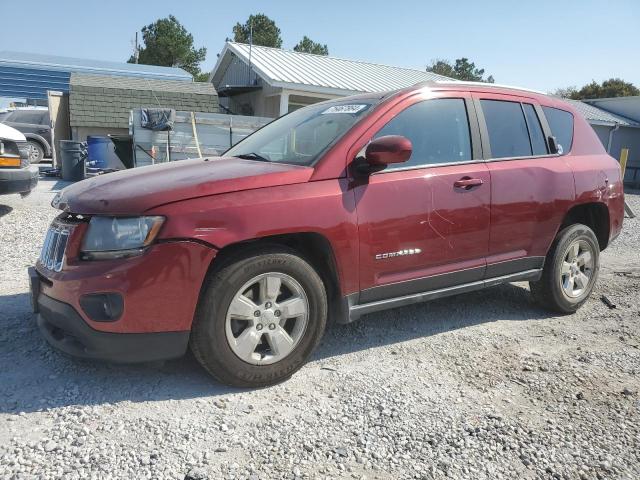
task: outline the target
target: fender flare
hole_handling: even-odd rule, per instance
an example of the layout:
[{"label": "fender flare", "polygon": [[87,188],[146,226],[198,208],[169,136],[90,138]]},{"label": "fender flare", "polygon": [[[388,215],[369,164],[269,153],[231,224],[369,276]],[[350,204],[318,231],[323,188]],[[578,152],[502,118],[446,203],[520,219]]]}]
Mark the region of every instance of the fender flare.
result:
[{"label": "fender flare", "polygon": [[41,144],[42,145],[44,150],[45,156],[49,156],[52,153],[50,144],[49,143],[45,138],[37,134],[33,133],[24,133],[25,136],[27,140],[34,140]]}]

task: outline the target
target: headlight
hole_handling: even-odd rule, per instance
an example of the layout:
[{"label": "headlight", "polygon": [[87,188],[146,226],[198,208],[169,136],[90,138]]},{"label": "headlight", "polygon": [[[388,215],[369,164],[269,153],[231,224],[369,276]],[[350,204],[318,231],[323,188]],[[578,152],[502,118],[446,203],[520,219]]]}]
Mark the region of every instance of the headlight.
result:
[{"label": "headlight", "polygon": [[23,144],[26,149],[26,142],[20,142],[18,143],[4,139],[0,141],[0,167],[23,167],[28,166],[28,151],[25,157],[20,148]]},{"label": "headlight", "polygon": [[82,258],[89,259],[122,258],[141,254],[147,246],[151,244],[156,237],[164,221],[164,217],[158,216],[130,217],[106,217],[96,216],[91,218],[88,229],[84,237],[82,247]]}]

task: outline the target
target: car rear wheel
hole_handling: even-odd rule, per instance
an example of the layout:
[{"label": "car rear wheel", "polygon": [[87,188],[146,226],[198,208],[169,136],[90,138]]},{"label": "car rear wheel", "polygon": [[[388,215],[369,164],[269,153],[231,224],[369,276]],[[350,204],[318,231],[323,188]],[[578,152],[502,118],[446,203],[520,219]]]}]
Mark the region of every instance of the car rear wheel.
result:
[{"label": "car rear wheel", "polygon": [[257,251],[238,258],[212,273],[202,294],[193,324],[190,345],[195,357],[211,375],[223,383],[240,387],[259,387],[277,383],[288,378],[300,368],[317,345],[324,332],[327,315],[327,298],[323,282],[315,270],[295,252],[278,247]]},{"label": "car rear wheel", "polygon": [[546,258],[542,278],[536,282],[530,282],[530,289],[537,302],[545,308],[562,313],[573,313],[586,302],[595,284],[599,269],[599,255],[600,251],[598,241],[593,231],[587,226],[580,224],[575,224],[564,229],[558,234]]},{"label": "car rear wheel", "polygon": [[41,145],[37,142],[32,140],[27,141],[28,156],[30,164],[35,164],[40,162],[44,157],[44,150]]}]

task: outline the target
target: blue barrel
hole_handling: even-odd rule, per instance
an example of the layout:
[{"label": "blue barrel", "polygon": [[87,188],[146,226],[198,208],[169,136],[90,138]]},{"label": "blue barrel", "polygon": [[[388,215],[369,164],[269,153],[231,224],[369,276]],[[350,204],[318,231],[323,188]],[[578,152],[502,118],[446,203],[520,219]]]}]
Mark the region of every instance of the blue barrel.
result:
[{"label": "blue barrel", "polygon": [[112,149],[112,144],[110,138],[106,136],[87,136],[88,152],[88,165],[95,168],[106,169],[108,164],[109,153],[109,149]]}]

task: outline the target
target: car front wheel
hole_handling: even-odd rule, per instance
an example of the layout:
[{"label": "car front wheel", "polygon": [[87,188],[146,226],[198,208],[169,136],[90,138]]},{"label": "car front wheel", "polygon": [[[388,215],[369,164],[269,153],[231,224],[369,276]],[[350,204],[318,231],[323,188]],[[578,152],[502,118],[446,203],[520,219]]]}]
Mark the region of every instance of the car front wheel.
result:
[{"label": "car front wheel", "polygon": [[275,246],[240,257],[212,273],[201,297],[194,321],[190,343],[194,355],[207,371],[222,383],[242,387],[259,387],[274,384],[288,378],[301,367],[317,345],[324,332],[327,315],[327,299],[323,282],[311,265],[293,251]]}]

